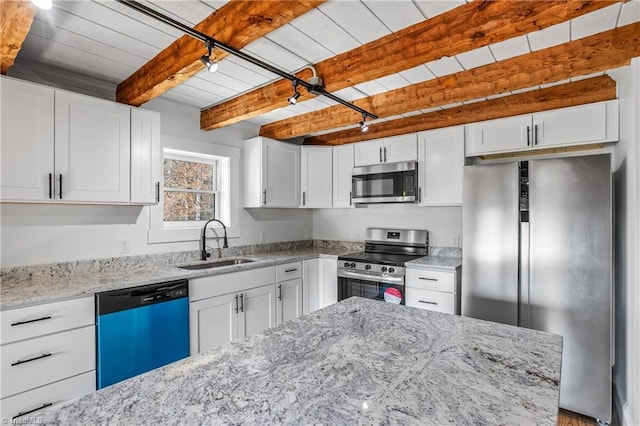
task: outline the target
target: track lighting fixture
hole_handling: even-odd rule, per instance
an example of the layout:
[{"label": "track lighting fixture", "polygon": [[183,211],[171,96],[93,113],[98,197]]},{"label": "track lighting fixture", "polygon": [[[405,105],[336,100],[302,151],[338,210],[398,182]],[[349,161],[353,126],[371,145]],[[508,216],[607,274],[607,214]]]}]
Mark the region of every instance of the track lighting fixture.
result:
[{"label": "track lighting fixture", "polygon": [[294,94],[290,97],[288,98],[288,102],[292,105],[296,105],[297,101],[297,100],[300,96],[300,94],[298,91],[297,86],[298,88],[298,84],[297,80],[293,80],[292,83],[293,88],[294,90]]},{"label": "track lighting fixture", "polygon": [[208,52],[207,55],[203,55],[200,59],[210,73],[215,73],[218,69],[218,63],[210,59],[212,51],[214,44],[212,40],[208,39],[205,43]]},{"label": "track lighting fixture", "polygon": [[291,104],[295,104],[300,95],[296,87],[298,85],[303,86],[309,93],[324,96],[353,110],[363,115],[363,121],[360,126],[364,129],[369,128],[364,122],[368,116],[373,119],[377,119],[377,116],[332,93],[327,91],[324,86],[321,78],[317,76],[314,68],[310,65],[305,67],[311,68],[313,72],[313,76],[307,81],[299,80],[297,76],[288,72],[282,70],[272,65],[250,55],[184,24],[157,11],[136,0],[116,0],[117,2],[136,10],[145,15],[155,19],[183,32],[188,35],[196,39],[206,43],[208,54],[201,57],[201,60],[208,70],[213,73],[217,70],[218,66],[216,62],[211,60],[211,52],[215,44],[216,48],[240,58],[250,63],[290,81],[294,84],[295,93],[288,99]]},{"label": "track lighting fixture", "polygon": [[362,121],[360,122],[359,123],[361,130],[363,133],[368,131],[369,127],[366,121],[368,114],[364,113],[362,115]]}]

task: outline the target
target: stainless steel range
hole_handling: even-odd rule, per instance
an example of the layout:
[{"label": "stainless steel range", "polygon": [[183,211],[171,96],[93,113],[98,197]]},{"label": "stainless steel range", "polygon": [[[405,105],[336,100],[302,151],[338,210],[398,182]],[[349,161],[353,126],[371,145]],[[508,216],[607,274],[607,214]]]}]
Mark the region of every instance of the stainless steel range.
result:
[{"label": "stainless steel range", "polygon": [[356,296],[394,303],[405,304],[405,262],[427,255],[428,247],[428,231],[422,230],[367,228],[366,232],[365,251],[344,255],[338,257],[338,301]]}]

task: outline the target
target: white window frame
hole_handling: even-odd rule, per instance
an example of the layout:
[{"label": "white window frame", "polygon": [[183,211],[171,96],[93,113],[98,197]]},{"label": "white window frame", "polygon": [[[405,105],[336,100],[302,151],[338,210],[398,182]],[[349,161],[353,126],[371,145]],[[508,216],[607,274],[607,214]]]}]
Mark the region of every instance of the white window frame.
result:
[{"label": "white window frame", "polygon": [[[162,135],[162,149],[163,154],[158,165],[154,181],[159,181],[161,188],[164,188],[164,150],[199,154],[219,158],[219,177],[218,186],[221,210],[219,219],[223,221],[227,227],[227,234],[230,239],[240,237],[240,228],[239,224],[240,216],[240,164],[241,150],[235,147]],[[163,198],[161,195],[159,204],[149,207],[149,222],[147,234],[147,240],[149,244],[171,243],[178,242],[199,241],[202,224],[185,227],[177,227],[165,226]],[[214,230],[222,227],[215,221],[208,226]],[[222,206],[228,206],[228,213],[224,213]],[[199,246],[190,244],[186,247],[191,247],[195,250]]]}]

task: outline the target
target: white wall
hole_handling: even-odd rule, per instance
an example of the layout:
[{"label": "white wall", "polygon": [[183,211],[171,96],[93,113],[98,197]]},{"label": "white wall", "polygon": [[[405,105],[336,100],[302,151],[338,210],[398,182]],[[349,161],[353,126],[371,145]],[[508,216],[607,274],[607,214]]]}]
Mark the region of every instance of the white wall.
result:
[{"label": "white wall", "polygon": [[[1,229],[0,238],[0,266],[4,267],[142,254],[147,254],[198,249],[198,241],[152,244],[147,243],[147,232],[149,225],[149,207],[123,206],[94,206],[15,204],[0,204]],[[229,246],[305,239],[311,236],[313,216],[311,210],[277,209],[262,211],[250,211],[239,209],[240,231],[237,238],[230,239]],[[256,136],[258,129],[252,126],[232,126],[209,132],[199,130],[199,110],[169,101],[153,100],[143,107],[160,112],[162,116],[161,131],[164,140],[168,136],[200,142],[225,145],[240,148],[242,140]],[[129,241],[130,253],[122,253],[120,245],[123,240]],[[241,181],[235,196],[241,199]]]},{"label": "white wall", "polygon": [[339,239],[359,241],[364,240],[366,227],[390,227],[420,229],[427,229],[429,233],[429,246],[459,247],[462,228],[462,207],[423,207],[407,204],[388,204],[386,205],[371,205],[366,208],[340,209],[323,209],[315,210],[313,214],[313,239]]},{"label": "white wall", "polygon": [[621,422],[625,425],[640,425],[640,291],[638,287],[640,280],[640,229],[640,134],[640,59],[635,59],[632,66],[614,70],[610,74],[617,81],[618,95],[620,102],[620,140],[614,147],[613,155],[614,163],[615,234],[615,363],[614,369],[615,397],[616,403],[622,410]]}]

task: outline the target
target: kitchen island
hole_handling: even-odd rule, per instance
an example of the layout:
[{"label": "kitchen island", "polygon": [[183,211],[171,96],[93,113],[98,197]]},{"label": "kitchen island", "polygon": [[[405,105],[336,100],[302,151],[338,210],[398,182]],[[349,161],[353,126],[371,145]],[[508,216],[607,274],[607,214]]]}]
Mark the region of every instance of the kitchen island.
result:
[{"label": "kitchen island", "polygon": [[359,298],[351,298],[247,338],[188,358],[41,412],[37,419],[45,424],[352,424],[402,423],[408,424],[557,424],[562,337],[546,333]]}]

